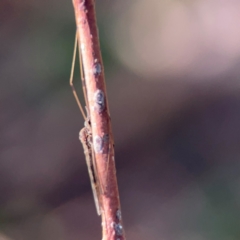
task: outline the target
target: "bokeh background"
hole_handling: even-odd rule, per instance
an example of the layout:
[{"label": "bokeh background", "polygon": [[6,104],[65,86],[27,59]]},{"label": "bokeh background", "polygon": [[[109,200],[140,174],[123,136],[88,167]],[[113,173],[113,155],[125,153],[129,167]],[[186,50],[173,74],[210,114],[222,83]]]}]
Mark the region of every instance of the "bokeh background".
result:
[{"label": "bokeh background", "polygon": [[[97,0],[97,14],[115,142],[117,171],[124,223],[127,239],[136,240],[240,240],[240,78],[240,0],[145,0],[123,1]],[[96,214],[82,147],[78,139],[78,133],[83,124],[83,119],[78,109],[69,86],[69,80],[75,31],[73,6],[71,0],[16,1],[0,0],[0,193],[0,240],[58,240],[101,239],[100,219]],[[75,84],[82,98],[78,69],[76,70]]]}]

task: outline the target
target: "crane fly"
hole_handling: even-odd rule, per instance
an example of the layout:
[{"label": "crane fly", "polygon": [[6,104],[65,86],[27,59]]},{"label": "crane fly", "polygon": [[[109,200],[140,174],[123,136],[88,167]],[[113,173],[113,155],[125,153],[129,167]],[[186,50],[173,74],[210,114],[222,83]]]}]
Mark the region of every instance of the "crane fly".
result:
[{"label": "crane fly", "polygon": [[99,215],[101,214],[100,203],[100,195],[99,182],[97,178],[97,174],[93,149],[92,144],[92,136],[90,123],[89,114],[86,119],[84,125],[85,125],[81,130],[79,134],[79,138],[83,146],[86,161],[89,175],[95,204],[97,213]]},{"label": "crane fly", "polygon": [[[77,36],[77,31],[76,33],[72,64],[70,78],[70,85],[72,89],[75,99],[84,119],[84,127],[80,130],[79,137],[80,140],[83,146],[83,148],[85,156],[87,166],[93,194],[95,204],[97,213],[99,215],[101,215],[101,196],[103,192],[101,188],[101,183],[97,173],[98,173],[97,168],[95,157],[95,155],[92,144],[92,133],[91,122],[89,112],[89,107],[87,98],[87,94],[85,86],[83,69],[82,62],[82,58],[79,40]],[[79,53],[80,70],[83,89],[84,97],[86,105],[86,115],[83,109],[82,105],[79,99],[75,88],[73,84],[73,79],[76,57],[77,47],[78,45]]]}]

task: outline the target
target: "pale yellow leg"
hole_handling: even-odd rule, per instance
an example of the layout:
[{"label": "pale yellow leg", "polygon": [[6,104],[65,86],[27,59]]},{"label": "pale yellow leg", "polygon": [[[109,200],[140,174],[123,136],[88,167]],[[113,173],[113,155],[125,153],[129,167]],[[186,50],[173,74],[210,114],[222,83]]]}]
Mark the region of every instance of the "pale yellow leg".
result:
[{"label": "pale yellow leg", "polygon": [[[86,116],[80,101],[77,94],[76,90],[73,84],[73,79],[75,64],[76,59],[77,43],[78,42],[77,31],[76,32],[75,41],[74,45],[74,49],[72,63],[70,78],[69,82],[73,92],[73,94],[80,110],[83,116],[84,120],[86,120]],[[80,66],[81,74],[81,78],[82,76],[82,66],[81,68]],[[81,66],[81,62],[80,65]]]},{"label": "pale yellow leg", "polygon": [[86,106],[89,112],[89,106],[87,97],[87,93],[85,83],[84,73],[82,61],[82,57],[81,48],[80,42],[78,39],[78,44],[79,56],[80,72],[81,75],[82,85],[84,96],[85,101],[86,105]]}]

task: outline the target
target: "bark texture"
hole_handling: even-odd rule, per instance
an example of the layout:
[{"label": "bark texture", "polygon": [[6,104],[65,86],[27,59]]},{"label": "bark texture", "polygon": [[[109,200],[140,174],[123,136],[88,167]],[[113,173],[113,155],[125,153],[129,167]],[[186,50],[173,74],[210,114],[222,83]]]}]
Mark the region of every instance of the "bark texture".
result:
[{"label": "bark texture", "polygon": [[91,123],[92,133],[93,149],[96,161],[96,165],[98,180],[100,184],[101,193],[100,196],[100,202],[102,222],[102,228],[103,240],[121,240],[125,239],[124,232],[122,225],[122,221],[119,195],[116,175],[113,137],[111,127],[111,122],[109,110],[104,75],[104,69],[100,49],[95,13],[95,2],[92,0],[73,0],[77,29],[79,47],[82,56],[83,68],[84,72],[89,112]]}]

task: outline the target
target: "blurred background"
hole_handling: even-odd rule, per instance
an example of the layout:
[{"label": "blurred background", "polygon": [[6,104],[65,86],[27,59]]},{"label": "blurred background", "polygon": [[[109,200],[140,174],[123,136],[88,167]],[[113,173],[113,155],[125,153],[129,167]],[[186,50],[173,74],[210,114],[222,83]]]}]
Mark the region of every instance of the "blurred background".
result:
[{"label": "blurred background", "polygon": [[[123,1],[97,0],[97,14],[115,142],[117,171],[124,223],[127,239],[135,240],[236,240],[240,239],[240,95],[240,0],[145,0]],[[67,0],[19,1],[0,0],[0,160],[0,240],[58,240],[101,239],[100,219],[96,213],[82,147],[78,139],[78,132],[83,126],[83,120],[69,86],[69,79],[75,33],[75,23],[72,2]],[[75,84],[82,99],[78,68],[75,77]]]}]

